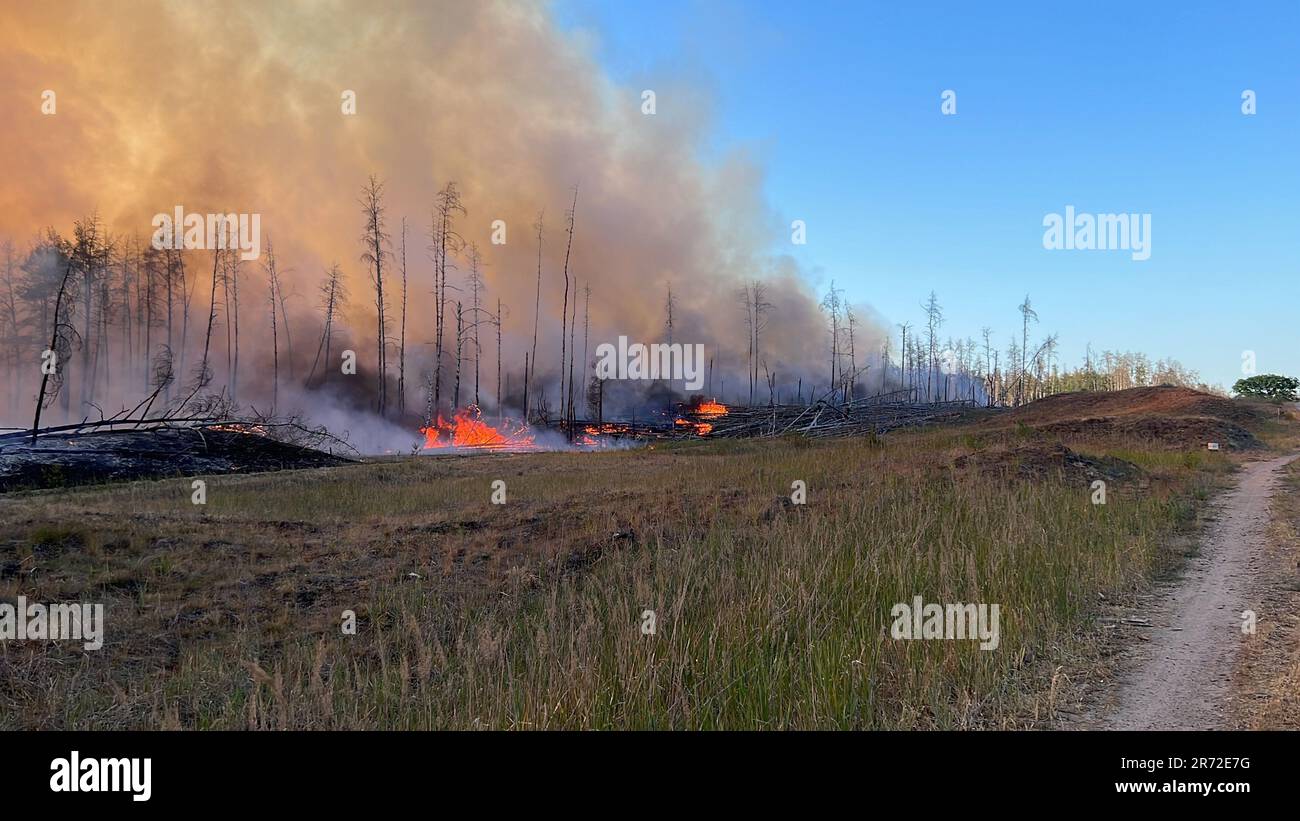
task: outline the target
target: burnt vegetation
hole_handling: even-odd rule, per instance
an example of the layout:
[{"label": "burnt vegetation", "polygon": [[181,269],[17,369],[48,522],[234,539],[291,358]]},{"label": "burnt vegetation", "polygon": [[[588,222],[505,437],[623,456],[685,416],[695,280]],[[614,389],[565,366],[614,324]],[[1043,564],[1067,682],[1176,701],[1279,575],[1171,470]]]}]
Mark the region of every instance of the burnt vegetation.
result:
[{"label": "burnt vegetation", "polygon": [[[248,431],[307,430],[301,413],[322,393],[363,421],[369,414],[407,429],[451,430],[458,413],[477,417],[487,406],[490,420],[558,430],[572,444],[584,436],[632,431],[716,436],[877,434],[901,426],[950,421],[961,407],[1016,408],[1054,394],[1159,385],[1197,386],[1197,377],[1174,361],[1151,361],[1142,354],[1088,351],[1081,366],[1070,368],[1059,362],[1057,336],[1031,339],[1039,317],[1026,295],[1005,353],[995,349],[992,330],[984,328],[981,340],[944,338],[945,312],[934,292],[922,303],[922,324],[901,323],[897,340],[866,325],[833,281],[820,304],[825,326],[825,371],[777,368],[785,359],[769,339],[782,310],[760,278],[739,290],[744,361],[725,364],[708,355],[706,392],[690,399],[667,380],[636,384],[599,378],[591,355],[592,285],[575,275],[578,189],[566,205],[560,270],[546,271],[544,213],[536,219],[537,260],[531,341],[514,364],[502,326],[510,308],[484,276],[492,262],[457,229],[468,215],[459,185],[450,180],[433,197],[429,218],[427,266],[411,267],[406,217],[394,244],[384,182],[372,175],[358,193],[360,265],[369,282],[374,333],[369,357],[357,363],[354,347],[364,339],[343,266],[333,263],[319,280],[317,316],[293,313],[288,306],[295,294],[285,265],[268,235],[262,259],[249,263],[233,247],[198,250],[155,249],[137,237],[112,234],[95,214],[75,223],[69,239],[50,229],[21,253],[8,241],[0,249],[0,365],[7,388],[5,416],[18,419],[26,403],[33,423],[27,430],[28,458],[39,458],[43,425],[58,424],[64,440],[125,419],[161,424],[243,424]],[[682,304],[670,281],[665,284],[663,333],[668,345],[683,344]],[[550,337],[558,362],[542,349],[543,288],[554,287],[559,338]],[[254,344],[241,343],[241,297],[263,304],[265,320],[254,323]],[[410,292],[430,285],[433,327],[407,316]],[[413,403],[408,383],[408,341],[419,341],[423,400]],[[314,339],[309,362],[296,362],[293,337]],[[700,401],[724,405],[725,415],[699,416]],[[742,366],[745,378],[727,387],[727,370]],[[618,319],[596,315],[598,328]],[[1239,433],[1225,432],[1229,442],[1245,441]]]}]

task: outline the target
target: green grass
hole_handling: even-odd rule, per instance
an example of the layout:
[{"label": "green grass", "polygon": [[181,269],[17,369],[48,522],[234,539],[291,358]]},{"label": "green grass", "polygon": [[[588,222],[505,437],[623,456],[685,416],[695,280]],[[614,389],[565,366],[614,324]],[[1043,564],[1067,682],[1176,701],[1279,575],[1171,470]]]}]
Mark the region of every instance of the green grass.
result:
[{"label": "green grass", "polygon": [[[37,590],[50,598],[94,589],[108,592],[108,648],[101,657],[4,648],[15,675],[0,690],[0,726],[255,728],[944,728],[1037,725],[1052,712],[1031,660],[1052,662],[1085,628],[1099,595],[1135,589],[1175,560],[1166,545],[1195,522],[1196,502],[1232,464],[1213,455],[1127,451],[1117,454],[1152,471],[1149,487],[1109,487],[1106,506],[1092,506],[1088,481],[1063,477],[1027,481],[949,468],[953,455],[983,443],[957,431],[890,436],[884,441],[714,443],[629,452],[396,461],[321,471],[209,479],[207,508],[190,505],[188,479],[27,496],[28,532],[72,519],[95,522],[101,555],[60,555]],[[889,637],[891,607],[920,594],[926,601],[1000,604],[1002,644],[993,652],[964,641],[898,641]],[[795,479],[808,483],[807,506],[783,504]],[[507,480],[509,504],[489,505],[490,482]],[[356,636],[338,630],[345,608],[361,618]],[[657,613],[656,634],[641,634],[641,613]]]}]

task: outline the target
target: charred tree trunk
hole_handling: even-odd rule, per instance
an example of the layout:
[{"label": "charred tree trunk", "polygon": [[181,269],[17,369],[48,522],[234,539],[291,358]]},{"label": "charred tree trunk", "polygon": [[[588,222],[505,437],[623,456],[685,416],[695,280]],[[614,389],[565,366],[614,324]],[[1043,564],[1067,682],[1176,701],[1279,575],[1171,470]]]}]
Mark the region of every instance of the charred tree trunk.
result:
[{"label": "charred tree trunk", "polygon": [[55,356],[52,368],[42,367],[42,378],[38,392],[30,442],[35,445],[40,424],[41,411],[45,405],[45,398],[51,370],[55,370],[55,375],[59,377],[57,381],[62,382],[57,370],[63,364],[58,362],[58,355],[66,345],[60,345],[61,313],[68,282],[73,266],[73,261],[70,254],[55,302],[53,329],[49,349]]},{"label": "charred tree trunk", "polygon": [[[537,221],[534,226],[537,230],[538,246],[538,258],[536,283],[535,314],[531,354],[531,362],[535,363],[537,359],[536,355],[540,309],[540,292],[541,288],[544,211],[539,212]],[[528,366],[528,359],[526,358],[524,393],[524,419],[527,424],[530,412],[529,397],[532,374]]]},{"label": "charred tree trunk", "polygon": [[495,321],[497,333],[497,369],[496,390],[495,394],[497,401],[497,413],[498,419],[502,419],[503,409],[502,378],[502,370],[501,366],[502,358],[502,331],[501,327],[502,315],[502,306],[499,297]]},{"label": "charred tree trunk", "polygon": [[570,280],[568,271],[575,223],[576,212],[577,189],[575,186],[573,203],[567,215],[568,229],[568,236],[563,273],[564,277],[564,290],[562,308],[561,352],[560,374],[561,378],[561,386],[560,399],[562,407],[562,412],[566,412],[564,406],[566,395],[564,390],[566,383],[565,373],[566,361],[566,337],[568,317],[568,301]]},{"label": "charred tree trunk", "polygon": [[463,336],[464,332],[462,304],[458,301],[456,305],[456,346],[455,350],[456,364],[454,383],[453,410],[461,408],[459,400],[461,383],[463,346]]},{"label": "charred tree trunk", "polygon": [[381,417],[386,414],[386,350],[385,301],[383,289],[383,264],[389,237],[384,231],[383,185],[372,175],[362,193],[362,210],[367,224],[363,238],[366,250],[361,259],[369,265],[372,283],[375,290],[375,303],[377,315],[377,348],[376,401],[377,411]]},{"label": "charred tree trunk", "polygon": [[405,396],[405,335],[408,297],[408,284],[406,260],[406,239],[407,231],[406,218],[402,218],[401,266],[402,284],[402,302],[400,326],[399,353],[398,398],[398,418],[404,416],[406,407]]},{"label": "charred tree trunk", "polygon": [[270,323],[272,334],[273,368],[273,387],[271,409],[273,415],[278,405],[278,384],[279,380],[278,351],[277,293],[279,289],[272,242],[268,234],[266,255],[267,259],[266,266],[268,273],[268,290],[270,313]]}]

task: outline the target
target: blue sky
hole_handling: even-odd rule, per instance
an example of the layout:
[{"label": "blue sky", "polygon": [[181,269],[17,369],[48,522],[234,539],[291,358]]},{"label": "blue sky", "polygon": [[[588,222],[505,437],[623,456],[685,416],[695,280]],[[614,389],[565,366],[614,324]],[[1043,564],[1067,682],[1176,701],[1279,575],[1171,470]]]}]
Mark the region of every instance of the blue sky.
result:
[{"label": "blue sky", "polygon": [[[1028,292],[1041,318],[1039,333],[1059,333],[1063,360],[1080,362],[1085,345],[1175,358],[1226,388],[1241,376],[1242,351],[1254,350],[1259,371],[1299,375],[1300,197],[1300,3],[1096,3],[1055,8],[1040,3],[786,2],[722,0],[556,0],[560,25],[585,32],[594,39],[594,54],[615,81],[639,89],[690,81],[714,103],[708,153],[744,149],[758,157],[766,173],[765,197],[777,215],[807,222],[808,242],[794,254],[821,286],[833,279],[856,301],[870,304],[891,323],[920,320],[919,304],[933,288],[946,309],[945,335],[977,338],[986,324],[1003,350],[1020,319],[1015,307]],[[1123,251],[1049,251],[1042,248],[1043,218],[1069,205],[1084,213],[1151,213],[1153,253],[1144,262]],[[939,111],[944,89],[957,92],[956,116]],[[1241,114],[1244,89],[1257,93],[1257,114]],[[787,237],[773,237],[773,252],[791,252]]]}]

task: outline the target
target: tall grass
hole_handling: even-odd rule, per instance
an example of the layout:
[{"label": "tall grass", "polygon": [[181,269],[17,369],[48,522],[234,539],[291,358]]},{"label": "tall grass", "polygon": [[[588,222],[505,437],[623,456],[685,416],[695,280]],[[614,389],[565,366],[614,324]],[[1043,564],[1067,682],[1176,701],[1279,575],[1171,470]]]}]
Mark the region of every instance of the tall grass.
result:
[{"label": "tall grass", "polygon": [[[153,721],[196,727],[583,728],[705,729],[722,728],[956,728],[1017,723],[1025,659],[1050,657],[1084,625],[1098,593],[1137,585],[1166,560],[1161,547],[1194,513],[1186,494],[1110,492],[1107,505],[1091,505],[1087,483],[1017,481],[898,465],[899,454],[856,442],[826,447],[740,448],[717,463],[710,491],[643,489],[624,512],[632,535],[595,541],[584,561],[550,564],[516,572],[484,595],[451,598],[434,586],[379,585],[356,637],[328,631],[269,644],[250,628],[222,644],[188,648],[161,692]],[[973,641],[906,641],[890,638],[891,608],[918,595],[937,603],[974,602],[1001,605],[1001,644],[986,652]],[[778,503],[776,495],[797,477],[809,482],[810,504],[803,508]],[[578,484],[551,483],[571,503],[597,489]],[[655,634],[641,632],[643,610],[656,613]],[[935,448],[918,437],[911,446]]]}]

